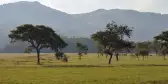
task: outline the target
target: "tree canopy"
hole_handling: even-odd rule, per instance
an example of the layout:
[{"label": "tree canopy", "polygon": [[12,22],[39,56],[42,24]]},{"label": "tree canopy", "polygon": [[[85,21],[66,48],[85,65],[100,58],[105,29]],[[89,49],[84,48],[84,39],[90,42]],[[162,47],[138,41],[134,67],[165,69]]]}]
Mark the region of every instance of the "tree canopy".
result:
[{"label": "tree canopy", "polygon": [[[161,46],[160,48],[161,51],[160,52],[164,55],[164,58],[166,54],[168,54],[168,31],[164,31],[160,34],[154,37],[155,40],[159,41]],[[164,59],[165,59],[165,58]]]},{"label": "tree canopy", "polygon": [[34,47],[32,48],[36,49],[37,55],[37,64],[40,64],[40,50],[44,48],[50,48],[56,51],[65,47],[68,45],[67,43],[63,41],[59,35],[55,33],[55,31],[51,28],[47,26],[41,25],[23,24],[25,25],[18,26],[16,29],[12,30],[10,34],[8,35],[11,40],[12,43],[16,42],[17,40],[29,42],[31,45],[28,47]]},{"label": "tree canopy", "polygon": [[[105,30],[103,31],[99,31],[94,34],[91,35],[91,38],[96,41],[104,47],[104,53],[106,53],[110,55],[109,64],[111,64],[111,60],[114,53],[115,51],[117,54],[120,50],[125,48],[129,48],[133,47],[132,44],[133,43],[124,37],[126,37],[130,38],[132,34],[132,29],[125,25],[119,25],[114,22],[110,23],[109,22],[106,26]],[[118,54],[116,55],[117,57],[118,59]]]}]

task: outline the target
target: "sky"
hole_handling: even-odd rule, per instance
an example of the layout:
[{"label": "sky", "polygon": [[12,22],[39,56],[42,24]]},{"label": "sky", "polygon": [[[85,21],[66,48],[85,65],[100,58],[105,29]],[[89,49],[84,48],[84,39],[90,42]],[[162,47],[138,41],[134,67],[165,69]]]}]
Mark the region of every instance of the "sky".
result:
[{"label": "sky", "polygon": [[99,9],[130,9],[139,11],[144,12],[153,12],[165,14],[168,14],[168,0],[0,0],[0,4],[15,2],[20,1],[38,1],[43,4],[52,8],[68,13],[73,14],[89,12]]}]

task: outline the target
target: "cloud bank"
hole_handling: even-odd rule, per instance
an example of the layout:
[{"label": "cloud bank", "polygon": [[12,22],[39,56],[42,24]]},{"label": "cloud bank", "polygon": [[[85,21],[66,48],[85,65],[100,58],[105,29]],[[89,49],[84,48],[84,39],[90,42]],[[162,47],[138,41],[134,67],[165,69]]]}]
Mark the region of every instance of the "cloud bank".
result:
[{"label": "cloud bank", "polygon": [[168,9],[167,11],[168,5],[167,6],[168,0],[0,0],[0,4],[8,3],[12,2],[23,1],[38,1],[43,4],[49,6],[58,10],[59,10],[69,13],[81,13],[88,12],[98,9],[117,9],[115,8],[122,9],[129,9],[141,11],[146,12],[153,12],[164,13],[168,13]]}]

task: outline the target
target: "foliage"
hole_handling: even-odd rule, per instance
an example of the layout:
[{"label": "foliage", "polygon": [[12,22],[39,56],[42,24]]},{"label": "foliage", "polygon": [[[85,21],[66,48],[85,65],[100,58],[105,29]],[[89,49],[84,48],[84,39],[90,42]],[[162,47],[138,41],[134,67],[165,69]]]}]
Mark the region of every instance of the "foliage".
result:
[{"label": "foliage", "polygon": [[166,53],[167,55],[168,53],[168,37],[167,39],[168,35],[168,31],[163,31],[162,33],[157,36],[154,37],[155,40],[159,41],[161,46],[160,48],[161,52],[160,50],[161,54],[163,54],[164,56],[164,60],[165,58]]},{"label": "foliage", "polygon": [[55,52],[55,56],[57,60],[62,60],[64,62],[68,62],[68,58],[67,55],[60,51],[59,52]]},{"label": "foliage", "polygon": [[55,52],[55,56],[57,60],[61,60],[64,56],[64,53],[59,51],[60,52]]},{"label": "foliage", "polygon": [[62,59],[63,62],[68,62],[68,56],[64,54],[63,58]]},{"label": "foliage", "polygon": [[[125,37],[126,37],[130,38],[132,34],[132,29],[125,25],[118,25],[114,22],[107,24],[105,30],[103,31],[99,31],[94,34],[92,34],[91,38],[96,41],[104,47],[104,53],[106,53],[110,55],[109,64],[111,64],[111,60],[114,53],[114,52],[118,53],[121,51],[119,50],[126,49],[134,47],[132,46],[132,42],[129,41],[124,38]],[[117,59],[118,58],[118,54],[116,54]]]},{"label": "foliage", "polygon": [[78,50],[78,54],[81,54],[82,56],[82,53],[87,54],[88,48],[88,46],[83,44],[79,42],[76,43],[76,47]]},{"label": "foliage", "polygon": [[49,27],[42,25],[35,25],[35,26],[31,24],[26,24],[19,26],[14,30],[13,29],[9,35],[9,38],[11,38],[11,41],[12,43],[18,41],[16,40],[26,41],[30,43],[31,44],[30,47],[32,47],[36,50],[37,54],[37,64],[40,64],[40,50],[44,48],[50,48],[56,51],[58,51],[58,50],[63,48],[67,46],[67,44],[61,39],[59,35],[57,35],[53,29]]}]

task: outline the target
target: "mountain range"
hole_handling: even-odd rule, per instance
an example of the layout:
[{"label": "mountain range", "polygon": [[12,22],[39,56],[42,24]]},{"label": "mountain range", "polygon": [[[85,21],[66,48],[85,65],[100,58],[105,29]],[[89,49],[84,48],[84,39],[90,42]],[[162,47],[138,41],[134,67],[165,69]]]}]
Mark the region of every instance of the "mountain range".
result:
[{"label": "mountain range", "polygon": [[133,33],[132,40],[137,41],[141,41],[152,40],[152,38],[168,28],[168,14],[164,14],[147,12],[141,12],[133,10],[129,10],[113,9],[109,10],[101,9],[96,10],[91,12],[79,14],[70,14],[54,9],[51,8],[41,4],[38,2],[32,2],[23,1],[19,2],[11,3],[0,5],[0,37],[1,41],[0,44],[0,48],[2,48],[7,44],[9,43],[8,35],[11,29],[17,28],[15,27],[22,24],[41,24],[46,25],[52,27],[55,31],[61,35],[63,35],[69,37],[74,37],[72,36],[79,37],[87,37],[89,38],[91,34],[99,30],[100,30],[104,29],[107,23],[114,21],[118,24],[122,24],[127,25],[131,27],[133,27]]}]

